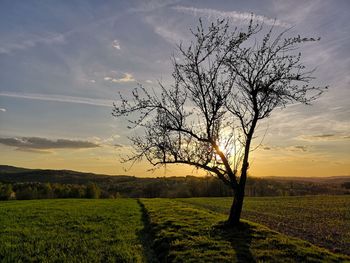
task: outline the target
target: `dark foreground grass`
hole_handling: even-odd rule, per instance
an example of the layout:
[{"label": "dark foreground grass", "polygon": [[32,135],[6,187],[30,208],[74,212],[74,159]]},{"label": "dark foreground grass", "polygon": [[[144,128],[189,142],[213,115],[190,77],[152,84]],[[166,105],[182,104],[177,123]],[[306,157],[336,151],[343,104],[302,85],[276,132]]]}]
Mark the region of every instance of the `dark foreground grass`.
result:
[{"label": "dark foreground grass", "polygon": [[[316,245],[326,248],[335,252],[350,255],[350,196],[304,196],[302,197],[266,197],[246,198],[244,202],[244,206],[242,214],[243,218],[265,225],[279,232],[306,240]],[[196,205],[199,207],[206,208],[219,213],[228,214],[229,209],[232,202],[232,198],[191,198],[189,199],[182,199],[182,201]]]},{"label": "dark foreground grass", "polygon": [[140,232],[143,228],[142,215],[141,209],[136,200],[127,199],[113,200],[62,200],[47,200],[0,202],[0,262],[144,262],[142,245],[140,241]]},{"label": "dark foreground grass", "polygon": [[299,239],[291,238],[260,225],[246,221],[244,221],[240,228],[231,229],[226,227],[221,223],[226,217],[226,216],[188,204],[179,201],[166,199],[142,199],[141,202],[143,203],[148,214],[150,224],[153,234],[153,248],[160,262],[345,262],[350,260],[348,257],[334,254],[324,249],[317,247]]}]

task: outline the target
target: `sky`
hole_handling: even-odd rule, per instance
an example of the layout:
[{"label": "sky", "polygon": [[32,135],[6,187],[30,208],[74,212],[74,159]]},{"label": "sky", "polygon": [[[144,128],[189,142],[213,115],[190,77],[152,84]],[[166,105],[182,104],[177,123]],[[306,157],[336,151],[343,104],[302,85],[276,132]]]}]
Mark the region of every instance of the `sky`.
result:
[{"label": "sky", "polygon": [[200,17],[208,22],[228,17],[233,25],[244,26],[251,13],[266,26],[275,25],[276,30],[290,29],[291,34],[316,37],[321,37],[320,41],[305,45],[301,50],[304,64],[315,69],[313,85],[329,86],[328,92],[310,106],[292,105],[284,109],[276,109],[268,120],[264,120],[258,127],[256,144],[264,137],[260,147],[252,153],[249,173],[254,176],[333,176],[350,175],[350,25],[348,18],[350,2],[346,0],[308,0],[283,1],[279,0],[233,1],[148,0],[87,1],[35,1],[1,0],[0,8],[0,164],[32,168],[66,169],[107,174],[125,174],[139,176],[164,176],[203,175],[201,171],[182,166],[169,166],[150,172],[151,166],[144,161],[133,165],[119,162],[130,150],[128,135],[133,132],[127,129],[127,121],[112,117],[112,103],[118,100],[118,92],[129,94],[139,83],[147,88],[156,87],[159,80],[165,85],[171,85],[172,64],[170,59],[180,41],[191,41],[190,29],[196,26]]}]

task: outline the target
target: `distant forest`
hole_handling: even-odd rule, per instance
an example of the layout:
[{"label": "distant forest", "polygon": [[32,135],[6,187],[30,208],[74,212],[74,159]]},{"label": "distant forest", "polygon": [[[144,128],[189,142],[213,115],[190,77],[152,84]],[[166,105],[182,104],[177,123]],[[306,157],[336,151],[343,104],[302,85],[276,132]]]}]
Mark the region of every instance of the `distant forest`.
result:
[{"label": "distant forest", "polygon": [[[9,166],[0,166],[0,200],[8,200],[15,199],[19,200],[61,198],[115,198],[126,197],[139,198],[143,197],[148,198],[166,197],[170,198],[183,197],[223,197],[232,196],[232,190],[215,177],[196,177],[192,176],[180,177],[171,177],[141,178],[130,176],[111,176],[63,170],[37,170],[20,168]],[[246,196],[256,197],[261,196],[289,196],[312,195],[339,194],[350,194],[350,177],[331,177],[326,179],[316,178],[270,178],[266,179],[262,178],[249,177],[246,188]]]}]

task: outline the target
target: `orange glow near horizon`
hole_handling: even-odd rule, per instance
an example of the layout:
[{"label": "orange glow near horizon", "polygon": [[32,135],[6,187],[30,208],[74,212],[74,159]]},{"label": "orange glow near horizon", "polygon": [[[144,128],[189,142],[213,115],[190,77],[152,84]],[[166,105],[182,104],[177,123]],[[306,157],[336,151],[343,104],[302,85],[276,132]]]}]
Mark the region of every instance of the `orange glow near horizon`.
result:
[{"label": "orange glow near horizon", "polygon": [[[155,170],[155,171],[147,171],[153,167],[144,161],[136,164],[131,168],[129,163],[120,163],[118,155],[116,152],[108,148],[94,150],[61,150],[51,153],[40,154],[9,150],[8,148],[7,154],[2,157],[2,164],[11,165],[20,167],[42,169],[64,169],[112,175],[130,175],[140,177],[184,176],[188,175],[201,176],[206,176],[205,172],[186,165],[168,165]],[[254,177],[275,176],[325,177],[328,176],[340,176],[349,175],[349,169],[350,165],[349,160],[344,159],[332,160],[324,156],[319,156],[316,154],[293,152],[282,155],[272,153],[263,149],[259,149],[251,154],[249,175]]]}]

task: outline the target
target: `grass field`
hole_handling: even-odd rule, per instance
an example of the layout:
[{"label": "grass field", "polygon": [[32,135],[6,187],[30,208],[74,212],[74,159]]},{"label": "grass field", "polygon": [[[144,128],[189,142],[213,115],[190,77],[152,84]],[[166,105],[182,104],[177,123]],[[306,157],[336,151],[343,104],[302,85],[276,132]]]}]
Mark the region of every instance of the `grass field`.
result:
[{"label": "grass field", "polygon": [[240,229],[227,229],[222,223],[226,216],[207,210],[205,210],[191,204],[182,203],[176,200],[162,199],[142,199],[142,202],[147,210],[153,235],[154,244],[153,247],[160,262],[273,262],[341,262],[350,259],[345,257],[333,254],[324,249],[314,246],[307,242],[295,238],[291,238],[260,225],[245,220],[244,223]]},{"label": "grass field", "polygon": [[0,202],[0,262],[186,262],[338,262],[350,262],[350,258],[339,254],[335,254],[304,241],[281,234],[261,225],[246,220],[239,229],[227,229],[222,223],[226,218],[225,214],[201,207],[206,203],[213,202],[213,207],[220,207],[214,203],[223,203],[224,199],[142,199],[138,201],[133,199],[97,200],[62,199],[54,200],[19,201]]},{"label": "grass field", "polygon": [[59,200],[47,200],[0,202],[0,262],[143,262],[143,252],[139,234],[143,227],[141,210],[136,200],[127,199],[113,200],[73,200],[61,199]]},{"label": "grass field", "polygon": [[[330,249],[332,251],[350,255],[350,196],[305,196],[303,197],[271,197],[247,198],[245,199],[242,217],[251,221],[265,225],[275,230],[285,234],[307,240],[316,245]],[[227,214],[230,206],[232,202],[232,198],[192,198],[190,199],[182,199],[182,201],[206,208],[219,213]]]}]

